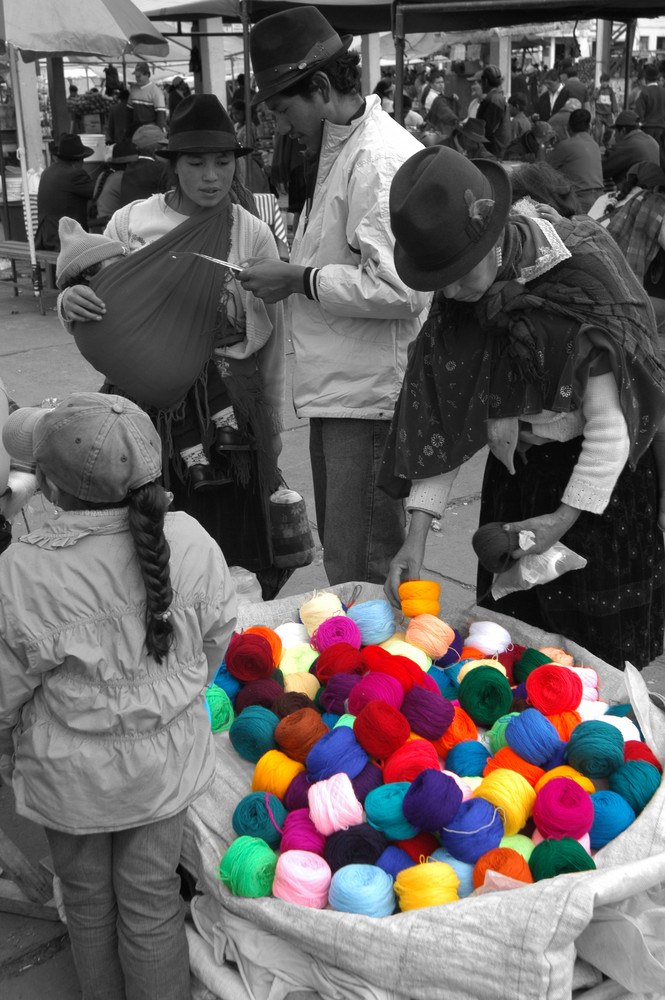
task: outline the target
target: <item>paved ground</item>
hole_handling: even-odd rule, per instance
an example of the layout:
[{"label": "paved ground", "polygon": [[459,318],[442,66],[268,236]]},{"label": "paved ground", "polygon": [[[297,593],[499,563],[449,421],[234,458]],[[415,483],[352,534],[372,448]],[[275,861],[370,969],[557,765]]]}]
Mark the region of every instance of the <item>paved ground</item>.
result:
[{"label": "paved ground", "polygon": [[[46,292],[47,315],[42,317],[27,284],[18,298],[13,297],[11,285],[0,279],[0,374],[12,396],[22,405],[35,405],[48,396],[61,398],[74,389],[95,390],[100,384],[100,376],[80,357],[70,336],[62,330],[54,313],[55,294]],[[63,925],[0,914],[0,994],[4,1000],[77,1000],[80,996]],[[445,530],[430,533],[426,557],[425,575],[442,583],[441,615],[458,621],[474,603],[475,560],[469,540],[477,524],[480,483],[485,455],[479,454],[460,472],[446,517]],[[295,572],[282,592],[283,596],[303,593],[327,586],[314,517],[307,444],[307,423],[297,419],[288,405],[281,467],[289,486],[304,495],[317,542],[317,555],[313,564]],[[0,814],[4,828],[35,863],[48,856],[47,845],[41,829],[15,816],[12,797],[7,789],[0,789]],[[661,657],[643,672],[651,688],[665,694],[665,657]],[[47,512],[43,499],[37,497],[26,511],[26,522],[32,528]],[[14,529],[18,534],[26,530],[26,523],[19,517]],[[289,347],[287,359],[292,366],[293,357]]]}]

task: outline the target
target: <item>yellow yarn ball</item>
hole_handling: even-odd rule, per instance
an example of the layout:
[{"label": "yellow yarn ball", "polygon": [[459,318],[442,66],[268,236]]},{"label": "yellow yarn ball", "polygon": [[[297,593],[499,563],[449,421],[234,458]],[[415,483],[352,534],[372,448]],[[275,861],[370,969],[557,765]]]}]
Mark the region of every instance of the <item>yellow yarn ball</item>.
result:
[{"label": "yellow yarn ball", "polygon": [[284,675],[284,692],[297,692],[306,694],[313,701],[321,685],[316,676],[308,672],[304,673],[299,672]]},{"label": "yellow yarn ball", "polygon": [[262,791],[274,794],[278,798],[282,800],[291,782],[296,775],[306,770],[305,765],[290,758],[279,750],[271,750],[263,754],[256,764],[252,780],[251,791]]},{"label": "yellow yarn ball", "polygon": [[467,662],[461,667],[457,676],[457,683],[460,684],[464,677],[474,669],[483,666],[488,666],[496,669],[507,677],[506,669],[498,660],[488,658],[486,659],[474,659]]},{"label": "yellow yarn ball", "polygon": [[448,863],[430,860],[407,868],[397,874],[394,884],[394,890],[398,898],[400,909],[405,911],[448,903],[459,899],[458,893],[459,879],[453,868]]},{"label": "yellow yarn ball", "polygon": [[586,791],[591,795],[595,792],[596,788],[592,780],[569,765],[560,765],[546,772],[538,781],[535,786],[536,794],[548,781],[558,777],[566,777],[575,781]]},{"label": "yellow yarn ball", "polygon": [[397,655],[406,656],[417,664],[425,672],[429,671],[432,664],[431,658],[421,649],[405,641],[397,639],[389,641],[385,647],[390,654]]},{"label": "yellow yarn ball", "polygon": [[501,813],[504,824],[504,836],[511,836],[518,833],[525,825],[531,814],[536,798],[536,792],[521,774],[505,768],[499,768],[489,773],[472,793],[472,798],[482,797],[495,806]]},{"label": "yellow yarn ball", "polygon": [[300,617],[307,630],[310,639],[321,623],[331,617],[338,615],[345,615],[340,599],[336,594],[325,592],[314,592],[312,598],[301,606],[299,610]]},{"label": "yellow yarn ball", "polygon": [[307,643],[299,643],[283,650],[279,665],[280,670],[284,676],[294,673],[308,672],[312,664],[319,654]]}]

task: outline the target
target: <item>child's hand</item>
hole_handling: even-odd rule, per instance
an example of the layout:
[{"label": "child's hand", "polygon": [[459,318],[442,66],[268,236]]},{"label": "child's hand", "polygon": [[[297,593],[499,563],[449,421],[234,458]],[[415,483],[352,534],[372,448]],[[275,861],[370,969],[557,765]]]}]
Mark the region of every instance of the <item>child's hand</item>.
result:
[{"label": "child's hand", "polygon": [[80,322],[97,321],[101,319],[106,310],[105,304],[88,285],[74,285],[62,292],[61,305],[63,317],[68,322],[78,321]]}]

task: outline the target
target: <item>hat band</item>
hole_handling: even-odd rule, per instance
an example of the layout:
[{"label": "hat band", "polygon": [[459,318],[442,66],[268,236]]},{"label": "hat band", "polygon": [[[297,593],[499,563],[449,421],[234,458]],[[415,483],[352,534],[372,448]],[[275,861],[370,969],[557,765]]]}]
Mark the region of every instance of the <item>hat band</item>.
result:
[{"label": "hat band", "polygon": [[336,55],[344,45],[339,35],[335,35],[324,41],[318,42],[306,53],[304,57],[293,63],[277,65],[270,70],[262,71],[281,75],[296,71],[302,71],[321,62],[326,61]]},{"label": "hat band", "polygon": [[193,131],[173,134],[169,138],[168,148],[170,152],[180,151],[212,149],[228,150],[240,148],[240,144],[234,135],[225,130],[197,130]]}]

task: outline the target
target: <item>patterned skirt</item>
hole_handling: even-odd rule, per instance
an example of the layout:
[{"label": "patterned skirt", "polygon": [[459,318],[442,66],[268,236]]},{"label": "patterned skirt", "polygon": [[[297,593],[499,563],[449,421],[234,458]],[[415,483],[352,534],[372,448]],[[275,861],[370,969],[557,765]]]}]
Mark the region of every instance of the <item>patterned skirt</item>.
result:
[{"label": "patterned skirt", "polygon": [[[611,665],[623,669],[627,659],[640,670],[663,652],[665,617],[665,561],[663,535],[657,525],[658,485],[653,455],[650,449],[633,470],[625,466],[603,515],[583,513],[560,541],[588,560],[585,569],[570,571],[553,582],[511,594],[496,601],[490,596],[493,575],[479,565],[476,598],[481,606],[519,619],[547,631],[559,633],[580,644]],[[529,447],[525,464],[516,456],[516,474],[512,477],[498,460],[490,455],[486,466],[482,490],[480,524],[516,522],[556,510],[581,448],[581,437],[573,441]]]}]

